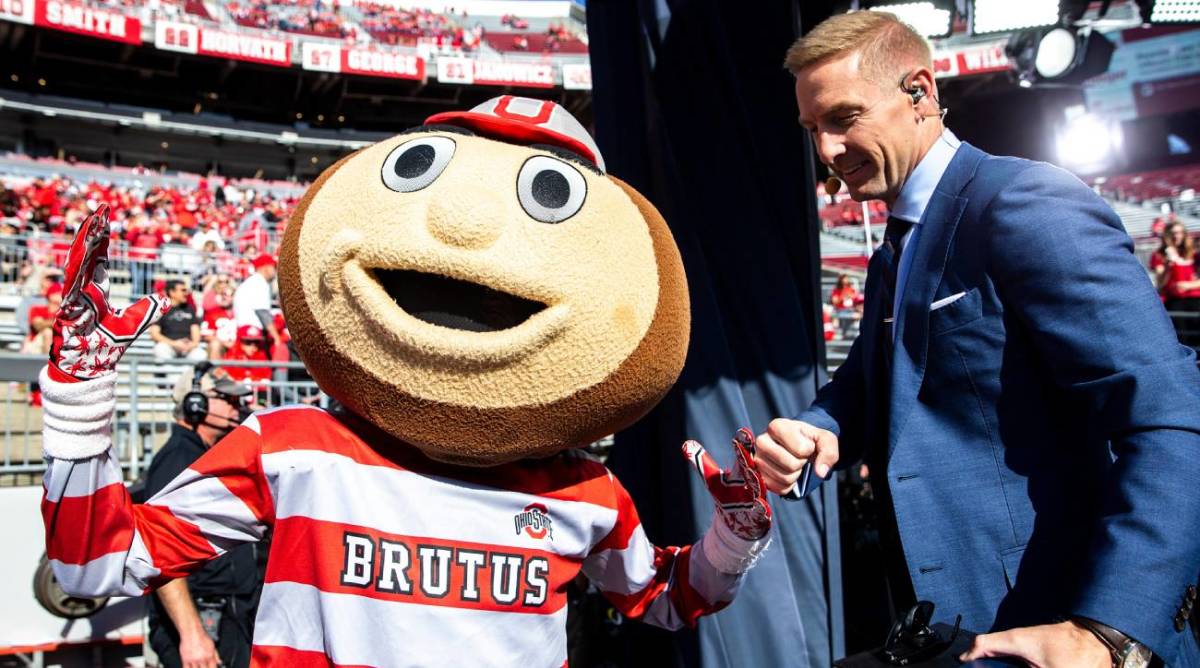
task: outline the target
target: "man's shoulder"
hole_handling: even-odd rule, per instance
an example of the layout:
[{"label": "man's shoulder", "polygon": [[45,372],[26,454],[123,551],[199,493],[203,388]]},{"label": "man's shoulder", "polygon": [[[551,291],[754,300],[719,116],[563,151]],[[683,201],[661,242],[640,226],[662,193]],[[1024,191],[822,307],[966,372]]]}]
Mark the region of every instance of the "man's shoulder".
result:
[{"label": "man's shoulder", "polygon": [[971,186],[976,189],[990,190],[996,193],[1024,187],[1031,183],[1043,184],[1056,189],[1061,188],[1090,190],[1078,177],[1066,170],[1049,163],[1013,156],[992,155],[974,147],[969,148],[978,153],[980,157]]}]

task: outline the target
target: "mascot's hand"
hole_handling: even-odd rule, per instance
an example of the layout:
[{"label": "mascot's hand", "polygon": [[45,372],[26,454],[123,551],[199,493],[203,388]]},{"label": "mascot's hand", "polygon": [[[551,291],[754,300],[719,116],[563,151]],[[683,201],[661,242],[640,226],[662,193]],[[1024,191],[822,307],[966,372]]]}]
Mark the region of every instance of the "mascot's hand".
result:
[{"label": "mascot's hand", "polygon": [[170,304],[165,295],[160,292],[143,298],[124,309],[113,309],[108,302],[109,285],[108,281],[109,207],[102,203],[82,224],[67,255],[63,300],[52,330],[53,337],[47,374],[51,380],[62,382],[75,382],[92,379],[112,372],[130,344],[169,309]]},{"label": "mascot's hand", "polygon": [[717,512],[726,526],[735,536],[746,541],[757,541],[765,536],[771,527],[772,513],[766,497],[766,488],[754,462],[755,437],[749,429],[740,428],[733,439],[735,461],[731,471],[723,471],[696,440],[689,440],[683,444],[682,451],[705,481],[706,487],[713,497]]}]

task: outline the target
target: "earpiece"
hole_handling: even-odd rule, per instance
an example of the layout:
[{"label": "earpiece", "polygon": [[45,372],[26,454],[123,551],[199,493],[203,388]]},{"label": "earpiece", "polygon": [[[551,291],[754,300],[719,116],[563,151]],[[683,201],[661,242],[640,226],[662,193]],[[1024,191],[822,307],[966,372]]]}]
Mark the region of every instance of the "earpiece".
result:
[{"label": "earpiece", "polygon": [[922,87],[914,86],[907,91],[912,99],[913,104],[919,103],[926,95],[925,91]]},{"label": "earpiece", "polygon": [[184,421],[196,428],[208,416],[209,406],[208,398],[202,390],[202,381],[205,375],[211,372],[213,366],[211,362],[203,361],[196,364],[194,368],[192,388],[183,398],[181,402],[181,410]]}]

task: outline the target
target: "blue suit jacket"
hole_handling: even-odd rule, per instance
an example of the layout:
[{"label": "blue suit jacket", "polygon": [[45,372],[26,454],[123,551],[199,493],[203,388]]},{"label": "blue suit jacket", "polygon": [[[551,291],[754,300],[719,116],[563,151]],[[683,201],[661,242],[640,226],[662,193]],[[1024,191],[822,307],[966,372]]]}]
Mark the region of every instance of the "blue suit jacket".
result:
[{"label": "blue suit jacket", "polygon": [[[988,155],[964,142],[939,183],[923,219],[903,297],[890,379],[880,375],[881,269],[874,260],[869,268],[862,330],[845,363],[799,419],[838,433],[843,464],[855,463],[867,448],[888,448],[887,475],[908,570],[918,598],[934,601],[939,622],[962,613],[964,627],[981,632],[1055,621],[1073,613],[1102,621],[1145,643],[1171,665],[1200,666],[1200,652],[1189,630],[1177,631],[1174,622],[1188,587],[1200,578],[1200,377],[1193,352],[1180,344],[1115,212],[1072,175],[1046,164]],[[965,292],[948,306],[930,311],[933,301]]]}]

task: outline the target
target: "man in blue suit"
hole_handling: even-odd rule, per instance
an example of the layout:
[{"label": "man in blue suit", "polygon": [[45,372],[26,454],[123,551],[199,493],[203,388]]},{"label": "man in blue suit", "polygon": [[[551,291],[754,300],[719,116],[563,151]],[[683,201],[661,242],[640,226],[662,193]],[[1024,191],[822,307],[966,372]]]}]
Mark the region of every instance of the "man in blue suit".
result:
[{"label": "man in blue suit", "polygon": [[1189,627],[1200,573],[1200,376],[1193,351],[1181,346],[1118,218],[1103,201],[1072,175],[1046,164],[990,155],[959,141],[943,125],[928,45],[890,13],[858,12],[832,17],[795,43],[786,61],[795,76],[800,123],[811,132],[820,158],[847,185],[854,200],[882,199],[891,210],[885,242],[869,263],[862,331],[844,363],[808,410],[793,419],[776,419],[760,438],[757,459],[771,489],[789,492],[808,461],[823,479],[834,465],[866,459],[879,504],[892,593],[898,605],[926,599],[936,603],[935,622],[962,614],[964,627],[983,633],[965,658],[1015,655],[1036,666],[1141,666],[1154,654],[1171,666],[1200,666],[1200,651]]}]

